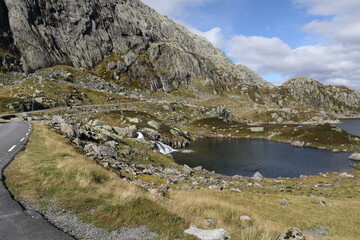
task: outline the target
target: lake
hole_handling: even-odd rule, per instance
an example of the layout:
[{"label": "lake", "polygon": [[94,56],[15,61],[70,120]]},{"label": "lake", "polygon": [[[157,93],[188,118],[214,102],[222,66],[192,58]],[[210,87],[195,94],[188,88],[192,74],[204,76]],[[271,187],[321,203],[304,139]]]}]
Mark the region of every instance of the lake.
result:
[{"label": "lake", "polygon": [[[269,178],[286,177],[298,177],[301,175],[312,175],[321,173],[351,171],[355,170],[348,165],[357,163],[348,159],[351,153],[335,153],[325,150],[306,148],[299,148],[286,144],[264,140],[246,139],[229,139],[213,138],[211,139],[200,139],[192,142],[186,150],[192,150],[192,153],[186,153],[176,152],[172,154],[176,162],[180,164],[186,164],[191,167],[202,166],[206,169],[215,172],[226,175],[234,175],[251,176],[258,171],[264,176]],[[360,135],[360,119],[347,119],[342,121],[338,126],[353,134]]]},{"label": "lake", "polygon": [[340,119],[341,123],[337,125],[346,131],[352,134],[360,136],[360,119]]}]

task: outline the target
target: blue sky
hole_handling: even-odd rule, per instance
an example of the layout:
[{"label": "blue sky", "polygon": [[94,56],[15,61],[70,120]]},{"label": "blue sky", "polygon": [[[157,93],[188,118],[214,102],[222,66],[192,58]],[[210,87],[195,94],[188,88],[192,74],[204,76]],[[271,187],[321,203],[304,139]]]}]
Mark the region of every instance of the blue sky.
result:
[{"label": "blue sky", "polygon": [[308,76],[327,84],[345,85],[360,90],[360,32],[360,0],[354,0],[221,0],[142,0],[147,4],[163,14],[186,26],[192,31],[205,37],[235,62],[246,65],[269,81],[279,85],[293,76]]}]

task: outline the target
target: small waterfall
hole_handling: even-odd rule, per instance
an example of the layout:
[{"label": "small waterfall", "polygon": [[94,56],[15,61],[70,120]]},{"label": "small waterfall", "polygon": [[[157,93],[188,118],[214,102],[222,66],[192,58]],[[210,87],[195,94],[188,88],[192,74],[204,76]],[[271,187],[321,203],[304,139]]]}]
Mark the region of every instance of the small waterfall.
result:
[{"label": "small waterfall", "polygon": [[137,132],[137,136],[138,134],[137,139],[144,139],[144,135],[140,132]]},{"label": "small waterfall", "polygon": [[171,147],[159,141],[156,141],[155,143],[157,147],[160,152],[160,153],[165,154],[169,154],[173,152],[177,152],[179,150],[174,149]]}]

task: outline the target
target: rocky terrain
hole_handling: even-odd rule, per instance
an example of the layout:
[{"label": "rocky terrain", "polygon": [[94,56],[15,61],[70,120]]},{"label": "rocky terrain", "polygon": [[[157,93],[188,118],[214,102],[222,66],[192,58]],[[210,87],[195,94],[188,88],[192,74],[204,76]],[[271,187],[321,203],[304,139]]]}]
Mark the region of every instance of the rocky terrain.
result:
[{"label": "rocky terrain", "polygon": [[[243,65],[236,65],[219,50],[214,47],[205,39],[190,32],[184,27],[161,15],[137,0],[125,1],[113,1],[107,0],[76,3],[67,0],[57,1],[1,1],[0,50],[1,65],[0,83],[5,87],[0,95],[0,102],[11,103],[1,111],[30,110],[26,107],[21,107],[19,97],[29,104],[30,98],[35,95],[35,102],[41,104],[35,108],[42,108],[87,103],[82,96],[67,95],[67,99],[57,102],[42,102],[49,97],[41,93],[39,87],[49,85],[48,81],[73,86],[80,95],[87,89],[114,94],[135,95],[147,98],[153,98],[152,93],[159,91],[172,94],[172,96],[162,96],[161,100],[169,100],[169,97],[177,97],[184,103],[191,102],[201,105],[205,105],[214,100],[220,105],[233,110],[233,115],[241,120],[272,122],[276,123],[309,121],[314,122],[359,115],[359,93],[345,87],[328,86],[304,77],[291,79],[281,87],[274,87]],[[32,88],[26,93],[14,94],[11,88],[24,84],[24,79],[33,79]],[[35,74],[17,75],[13,71],[22,71]],[[62,93],[58,93],[53,98],[59,97]]]},{"label": "rocky terrain", "polygon": [[[155,143],[162,142],[176,149],[185,148],[193,139],[206,137],[266,139],[291,144],[297,147],[308,147],[348,152],[360,151],[360,139],[329,123],[337,122],[340,117],[360,117],[360,93],[346,87],[328,86],[307,77],[294,78],[277,87],[267,82],[245,66],[235,64],[205,39],[190,32],[186,28],[159,14],[138,0],[92,0],[86,1],[54,0],[0,0],[0,113],[4,114],[45,109],[50,111],[20,115],[19,120],[38,121],[64,136],[81,153],[122,180],[140,187],[162,204],[171,202],[168,196],[177,191],[212,191],[225,193],[276,194],[285,193],[296,196],[323,196],[334,198],[358,196],[358,190],[351,179],[358,178],[359,174],[337,173],[311,177],[302,176],[301,180],[279,179],[264,179],[259,172],[252,177],[224,176],[199,167],[193,168],[176,164],[171,156],[159,153]],[[206,230],[192,226],[184,232],[199,237],[209,234]],[[280,239],[293,235],[299,239],[305,238],[298,229],[289,229]],[[222,239],[227,239],[229,234],[225,231],[214,231]],[[254,222],[242,216],[240,229],[248,229],[242,222]],[[216,220],[209,218],[205,225],[212,229]],[[321,200],[315,204],[327,207],[331,205]],[[294,123],[310,123],[315,125],[299,126]],[[280,206],[292,205],[285,199]],[[141,132],[143,139],[137,138]]]}]

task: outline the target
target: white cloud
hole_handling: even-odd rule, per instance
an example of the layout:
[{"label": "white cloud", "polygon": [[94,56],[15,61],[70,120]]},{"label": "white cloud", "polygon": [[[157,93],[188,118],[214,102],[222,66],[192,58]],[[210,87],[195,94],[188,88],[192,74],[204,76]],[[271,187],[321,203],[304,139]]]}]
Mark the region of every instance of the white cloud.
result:
[{"label": "white cloud", "polygon": [[360,65],[360,0],[343,0],[339,1],[319,0],[293,0],[295,4],[306,9],[309,14],[320,16],[326,16],[325,21],[324,19],[313,21],[303,26],[303,30],[321,37],[322,44],[304,46],[293,49],[280,39],[276,38],[268,38],[257,36],[245,36],[239,35],[235,36],[229,41],[226,53],[238,62],[246,65],[253,69],[257,73],[265,75],[272,73],[278,73],[284,76],[308,76],[328,84],[342,85],[346,85],[354,88],[360,91],[360,71],[358,66]]},{"label": "white cloud", "polygon": [[300,7],[302,7],[306,8],[309,13],[313,15],[332,16],[342,14],[357,13],[357,15],[360,11],[360,1],[358,0],[293,0],[294,3]]},{"label": "white cloud", "polygon": [[215,27],[207,31],[202,31],[193,27],[188,24],[184,23],[181,19],[186,15],[186,7],[199,5],[219,0],[142,0],[142,2],[153,8],[160,13],[168,16],[177,22],[187,27],[191,31],[196,34],[204,37],[216,47],[222,48],[224,43],[224,37],[221,28]]},{"label": "white cloud", "polygon": [[[237,62],[246,65],[259,74],[264,75],[275,73],[279,73],[284,76],[307,76],[317,79],[326,83],[337,84],[344,84],[360,89],[360,71],[358,67],[360,63],[360,50],[349,52],[346,46],[340,45],[332,45],[328,46],[322,45],[315,45],[303,46],[298,48],[292,49],[285,43],[278,38],[252,37],[243,36],[239,35],[232,38],[228,44],[227,53],[230,57],[234,58]],[[339,79],[347,79],[347,81],[339,81]]]},{"label": "white cloud", "polygon": [[203,4],[209,2],[214,1],[212,0],[141,0],[142,2],[158,11],[160,13],[164,15],[166,15],[172,18],[177,18],[181,16],[185,13],[185,8],[188,6],[194,6]]},{"label": "white cloud", "polygon": [[222,48],[224,45],[224,37],[222,33],[222,29],[218,27],[216,27],[208,31],[204,32],[199,30],[192,27],[187,27],[189,30],[196,34],[204,37],[216,47],[218,48]]},{"label": "white cloud", "polygon": [[[267,38],[259,36],[248,36],[238,35],[234,36],[230,39],[224,39],[221,28],[216,27],[204,32],[190,26],[192,24],[182,24],[188,27],[191,31],[206,38],[215,46],[219,48],[224,48],[227,55],[231,57],[238,63],[244,64],[259,74],[266,76],[273,74],[277,74],[280,76],[306,76],[311,77],[328,84],[332,84],[347,85],[360,90],[360,49],[360,0],[292,0],[295,5],[300,8],[304,8],[309,14],[320,18],[303,26],[303,31],[313,34],[320,38],[322,42],[316,45],[311,45],[299,47],[294,49],[278,38]],[[141,0],[146,4],[163,14],[167,15],[176,21],[182,23],[179,19],[186,19],[187,7],[199,5],[220,0]],[[279,83],[283,80],[277,80]]]}]

